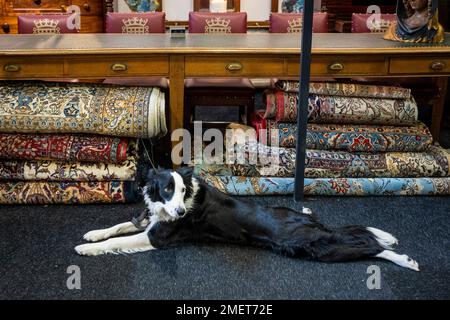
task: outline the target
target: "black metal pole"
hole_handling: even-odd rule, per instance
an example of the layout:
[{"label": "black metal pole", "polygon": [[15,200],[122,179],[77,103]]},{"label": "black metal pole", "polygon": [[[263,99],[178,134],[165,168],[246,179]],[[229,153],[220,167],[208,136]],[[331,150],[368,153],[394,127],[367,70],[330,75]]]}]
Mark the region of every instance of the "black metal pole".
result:
[{"label": "black metal pole", "polygon": [[296,166],[295,179],[294,200],[297,202],[303,201],[304,197],[305,159],[306,161],[306,138],[307,130],[308,110],[309,94],[310,72],[312,41],[313,14],[314,6],[314,0],[304,0],[303,30],[302,28],[301,51],[300,74],[299,96],[298,101],[297,131],[296,154]]}]

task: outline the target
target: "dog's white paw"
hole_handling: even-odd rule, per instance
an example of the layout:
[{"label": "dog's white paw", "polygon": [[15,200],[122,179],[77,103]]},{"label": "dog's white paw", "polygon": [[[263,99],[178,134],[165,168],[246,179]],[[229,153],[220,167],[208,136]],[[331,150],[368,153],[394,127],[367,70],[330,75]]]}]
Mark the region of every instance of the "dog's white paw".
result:
[{"label": "dog's white paw", "polygon": [[99,245],[95,244],[84,244],[75,247],[75,251],[80,255],[85,256],[96,256],[98,255],[105,254],[105,251]]},{"label": "dog's white paw", "polygon": [[399,265],[403,266],[403,267],[411,269],[419,272],[420,270],[418,262],[410,258],[410,257],[405,254],[406,255],[401,255],[401,261],[399,261]]},{"label": "dog's white paw", "polygon": [[83,239],[90,242],[96,242],[102,240],[108,239],[109,237],[109,233],[105,230],[94,230],[87,233],[83,236]]},{"label": "dog's white paw", "polygon": [[303,214],[312,215],[312,210],[308,208],[304,207],[303,206],[302,212]]}]

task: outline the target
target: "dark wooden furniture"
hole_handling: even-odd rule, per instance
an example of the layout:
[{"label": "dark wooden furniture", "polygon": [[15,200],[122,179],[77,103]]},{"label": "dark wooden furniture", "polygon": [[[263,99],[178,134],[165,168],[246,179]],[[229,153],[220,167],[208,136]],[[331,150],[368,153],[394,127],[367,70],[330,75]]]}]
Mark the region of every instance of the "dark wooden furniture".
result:
[{"label": "dark wooden furniture", "polygon": [[65,13],[69,6],[76,5],[81,9],[81,33],[95,33],[103,31],[103,11],[104,1],[100,0],[0,0],[0,34],[14,34],[18,32],[18,27],[17,16],[25,14]]},{"label": "dark wooden furniture", "polygon": [[351,17],[353,13],[366,13],[368,7],[372,5],[376,5],[380,7],[382,13],[395,13],[396,1],[390,0],[322,0],[322,10],[327,12],[330,14],[330,18],[329,22],[330,32],[351,32]]},{"label": "dark wooden furniture", "polygon": [[[80,78],[85,79],[102,79],[110,77],[161,76],[170,78],[170,130],[183,127],[184,119],[184,83],[186,78],[199,77],[298,77],[299,71],[300,40],[298,35],[284,34],[251,34],[222,36],[206,35],[187,35],[186,39],[173,39],[168,35],[119,35],[97,34],[76,34],[72,35],[3,35],[0,44],[0,79]],[[437,45],[396,43],[384,40],[377,34],[314,34],[312,54],[311,75],[317,77],[349,78],[354,77],[413,77],[436,78],[441,94],[433,106],[433,120],[431,129],[434,137],[438,138],[444,106],[445,92],[450,74],[450,34],[446,34],[445,43]],[[127,68],[115,68],[124,64]]]}]

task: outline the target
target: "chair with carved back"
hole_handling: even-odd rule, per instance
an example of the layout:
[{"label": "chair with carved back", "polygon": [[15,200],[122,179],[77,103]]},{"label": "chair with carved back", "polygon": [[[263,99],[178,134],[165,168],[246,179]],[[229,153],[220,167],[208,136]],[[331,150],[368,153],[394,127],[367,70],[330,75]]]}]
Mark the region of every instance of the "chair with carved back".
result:
[{"label": "chair with carved back", "polygon": [[352,13],[352,33],[385,33],[392,23],[396,21],[397,17],[396,14],[381,14],[378,16],[375,14],[368,14]]},{"label": "chair with carved back", "polygon": [[[222,111],[216,108],[218,114],[223,113],[223,108],[234,107],[240,109],[237,113],[242,122],[246,123],[249,115],[253,109],[254,100],[253,96],[254,92],[254,87],[248,78],[192,78],[186,80],[185,85],[186,89],[185,102],[184,127],[192,130],[193,126],[193,121],[203,119],[196,119],[195,114],[199,114],[202,112],[196,112],[196,108],[207,107],[222,107]],[[207,12],[190,12],[189,17],[189,33],[194,34],[220,34],[224,36],[228,34],[247,33],[247,14],[243,12],[211,13]],[[209,121],[214,122],[213,126],[219,126],[216,122],[222,122],[218,119]],[[227,121],[223,121],[224,126]]]},{"label": "chair with carved back", "polygon": [[[269,21],[270,22],[269,33],[300,33],[303,25],[301,13],[271,13]],[[314,13],[313,22],[313,33],[328,33],[328,13]]]}]

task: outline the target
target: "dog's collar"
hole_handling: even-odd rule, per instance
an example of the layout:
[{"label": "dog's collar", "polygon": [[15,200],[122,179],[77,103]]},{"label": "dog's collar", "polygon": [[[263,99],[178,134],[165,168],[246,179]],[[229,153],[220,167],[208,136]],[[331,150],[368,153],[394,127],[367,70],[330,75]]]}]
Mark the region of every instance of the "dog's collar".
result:
[{"label": "dog's collar", "polygon": [[151,214],[150,210],[146,209],[142,211],[142,212],[139,216],[135,217],[133,217],[131,221],[136,228],[137,229],[140,231],[144,230],[147,228],[142,226],[142,221],[144,221],[146,219],[150,219]]}]

